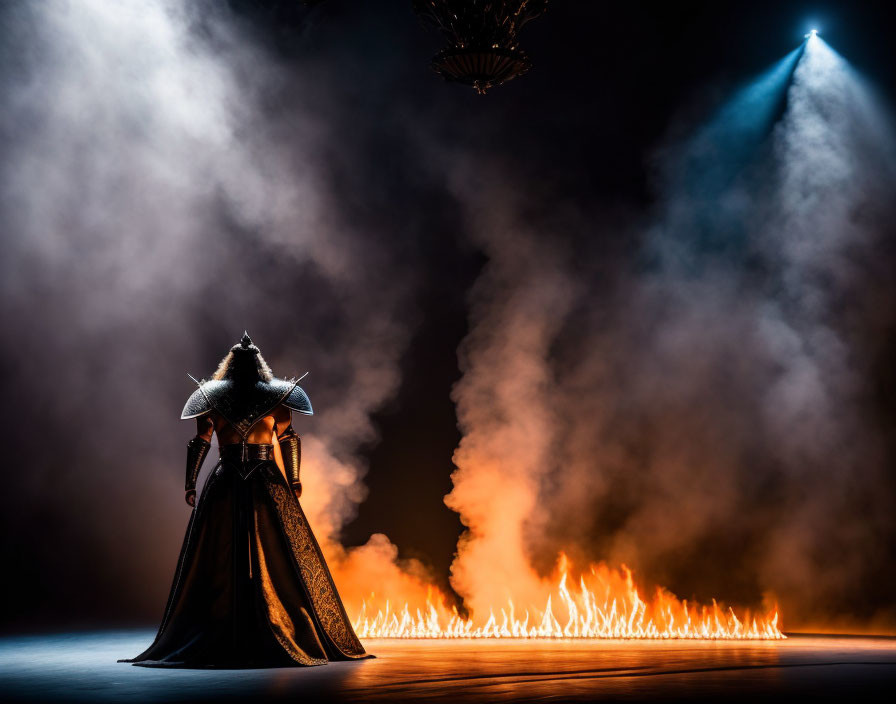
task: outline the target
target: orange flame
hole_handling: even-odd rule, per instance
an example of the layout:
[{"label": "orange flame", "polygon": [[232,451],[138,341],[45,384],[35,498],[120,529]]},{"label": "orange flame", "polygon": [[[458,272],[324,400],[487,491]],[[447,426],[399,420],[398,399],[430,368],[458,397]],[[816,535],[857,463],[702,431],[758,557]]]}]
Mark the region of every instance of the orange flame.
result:
[{"label": "orange flame", "polygon": [[783,639],[777,609],[764,617],[751,617],[748,611],[739,618],[733,609],[721,607],[714,599],[711,606],[702,606],[681,600],[659,587],[651,599],[643,600],[628,568],[612,569],[602,564],[594,565],[579,578],[577,590],[569,587],[569,565],[565,556],[561,555],[558,566],[559,577],[552,583],[546,582],[547,595],[544,609],[529,607],[520,610],[510,599],[505,608],[491,609],[485,621],[460,616],[455,608],[447,609],[443,595],[430,586],[425,604],[413,609],[408,603],[395,610],[388,598],[379,607],[371,606],[379,601],[374,593],[363,601],[352,624],[360,638],[610,638],[633,639]]}]

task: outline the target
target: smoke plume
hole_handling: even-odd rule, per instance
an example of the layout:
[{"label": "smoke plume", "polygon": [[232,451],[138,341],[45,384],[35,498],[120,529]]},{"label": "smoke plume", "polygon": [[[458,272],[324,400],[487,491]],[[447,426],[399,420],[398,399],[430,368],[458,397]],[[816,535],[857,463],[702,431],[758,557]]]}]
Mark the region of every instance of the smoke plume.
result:
[{"label": "smoke plume", "polygon": [[0,11],[0,146],[0,208],[3,212],[0,313],[8,337],[1,350],[8,484],[2,498],[3,554],[21,572],[13,584],[24,624],[37,614],[55,624],[90,613],[121,621],[157,619],[188,513],[182,494],[184,443],[192,432],[176,415],[192,388],[185,372],[206,377],[246,327],[279,377],[312,372],[304,383],[318,412],[295,423],[303,439],[303,503],[351,612],[371,594],[422,607],[429,579],[422,562],[398,560],[398,548],[382,535],[347,550],[338,537],[365,497],[363,453],[377,436],[370,417],[399,389],[401,360],[421,316],[417,297],[438,237],[471,243],[487,260],[469,295],[469,331],[458,352],[462,377],[453,391],[460,431],[453,490],[445,500],[466,526],[452,570],[452,584],[477,619],[508,602],[541,608],[561,551],[582,571],[591,563],[629,564],[641,579],[705,603],[714,597],[742,606],[781,605],[785,627],[892,622],[893,444],[884,425],[893,405],[876,383],[889,377],[896,286],[892,278],[896,151],[894,129],[870,87],[817,36],[773,66],[698,125],[675,126],[653,159],[655,201],[648,212],[580,197],[539,178],[550,146],[531,157],[532,124],[520,119],[522,92],[468,104],[456,94],[410,88],[402,58],[386,58],[353,36],[339,49],[278,54],[229,3],[54,1],[7,3]]},{"label": "smoke plume", "polygon": [[[880,263],[892,226],[896,162],[892,127],[867,86],[820,38],[815,37],[744,89],[702,126],[667,144],[656,157],[658,201],[647,224],[632,217],[617,236],[634,244],[610,267],[588,237],[610,221],[595,209],[557,216],[564,202],[541,204],[515,202],[486,184],[513,179],[499,170],[482,184],[465,173],[455,186],[489,262],[472,294],[471,330],[461,349],[463,377],[454,390],[463,438],[455,456],[454,490],[445,498],[467,527],[452,569],[452,584],[476,612],[522,594],[532,602],[562,551],[581,569],[598,560],[631,565],[643,579],[704,603],[715,597],[744,605],[782,607],[786,626],[816,627],[852,617],[852,624],[891,617],[868,604],[890,603],[876,586],[890,561],[878,536],[894,534],[892,480],[886,474],[885,434],[876,425],[869,371],[882,354],[878,334],[891,318],[894,284]],[[484,217],[483,203],[502,203],[501,214]]]},{"label": "smoke plume", "polygon": [[[180,491],[185,441],[193,430],[177,421],[179,407],[192,391],[186,372],[207,377],[246,326],[280,377],[314,371],[305,384],[319,413],[296,423],[304,439],[305,509],[338,570],[345,556],[336,537],[364,496],[358,448],[375,437],[369,415],[395,391],[399,378],[397,365],[415,318],[412,248],[390,248],[397,225],[378,217],[384,204],[354,193],[353,179],[367,179],[356,144],[342,137],[352,126],[350,112],[329,96],[324,68],[312,64],[287,70],[250,40],[249,31],[219,3],[82,1],[10,5],[3,12],[4,109],[0,121],[4,155],[0,191],[5,218],[1,316],[9,337],[2,351],[6,400],[2,417],[11,443],[14,491],[4,492],[4,548],[21,559],[32,589],[20,597],[50,616],[69,607],[55,600],[55,584],[102,584],[77,605],[84,614],[103,602],[121,605],[120,619],[155,618],[188,513]],[[378,572],[388,574],[395,551],[381,535],[364,552],[388,561]],[[27,560],[22,533],[41,543],[42,559]]]},{"label": "smoke plume", "polygon": [[[480,241],[490,260],[472,293],[471,330],[460,351],[461,380],[454,389],[459,425],[465,435],[455,454],[454,490],[445,498],[448,506],[459,512],[468,531],[461,539],[452,571],[452,584],[475,614],[488,613],[489,608],[504,606],[510,599],[523,604],[542,603],[538,577],[530,563],[524,526],[527,518],[536,510],[540,483],[550,466],[552,435],[555,419],[552,406],[543,402],[552,387],[552,372],[547,362],[548,352],[574,296],[570,281],[564,274],[564,253],[545,242],[515,218],[506,215],[522,205],[511,194],[480,191],[477,182],[468,199],[471,232],[486,233]],[[508,209],[494,212],[488,205],[497,200]],[[488,193],[488,198],[477,202],[472,193]]]}]

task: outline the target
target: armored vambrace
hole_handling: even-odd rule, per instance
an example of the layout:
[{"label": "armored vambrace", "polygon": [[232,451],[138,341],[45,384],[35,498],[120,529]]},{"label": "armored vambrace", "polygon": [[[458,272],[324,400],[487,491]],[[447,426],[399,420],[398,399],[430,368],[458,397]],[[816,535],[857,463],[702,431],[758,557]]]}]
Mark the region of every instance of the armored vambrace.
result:
[{"label": "armored vambrace", "polygon": [[290,484],[293,489],[301,488],[300,474],[301,456],[301,444],[299,436],[296,434],[291,424],[278,438],[286,476]]},{"label": "armored vambrace", "polygon": [[201,467],[210,449],[210,443],[197,435],[189,441],[188,446],[186,467],[185,488],[186,491],[195,491],[197,478]]}]

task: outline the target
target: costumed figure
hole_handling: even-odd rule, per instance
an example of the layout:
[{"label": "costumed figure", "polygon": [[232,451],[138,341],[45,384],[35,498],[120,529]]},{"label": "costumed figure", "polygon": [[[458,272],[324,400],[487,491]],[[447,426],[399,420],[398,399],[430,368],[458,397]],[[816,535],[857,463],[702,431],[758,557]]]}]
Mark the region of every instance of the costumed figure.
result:
[{"label": "costumed figure", "polygon": [[[186,403],[181,418],[197,420],[197,435],[188,444],[185,489],[186,502],[193,508],[162,622],[153,645],[129,662],[146,666],[175,667],[247,667],[312,665],[367,656],[349,621],[321,551],[299,503],[301,443],[291,424],[291,412],[312,415],[311,403],[297,382],[276,378],[247,334],[226,356],[211,379],[202,382]],[[196,502],[196,481],[214,433],[218,436],[220,460],[209,476]]]}]

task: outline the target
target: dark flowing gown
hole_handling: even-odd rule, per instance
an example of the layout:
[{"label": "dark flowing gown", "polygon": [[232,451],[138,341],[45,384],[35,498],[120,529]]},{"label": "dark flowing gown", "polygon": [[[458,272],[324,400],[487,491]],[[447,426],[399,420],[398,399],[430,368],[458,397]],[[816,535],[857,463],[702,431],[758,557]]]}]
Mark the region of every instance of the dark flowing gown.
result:
[{"label": "dark flowing gown", "polygon": [[189,523],[164,616],[155,641],[145,652],[125,662],[158,667],[261,667],[323,664],[331,660],[369,658],[352,628],[318,544],[296,496],[273,460],[222,460],[207,479]]}]

